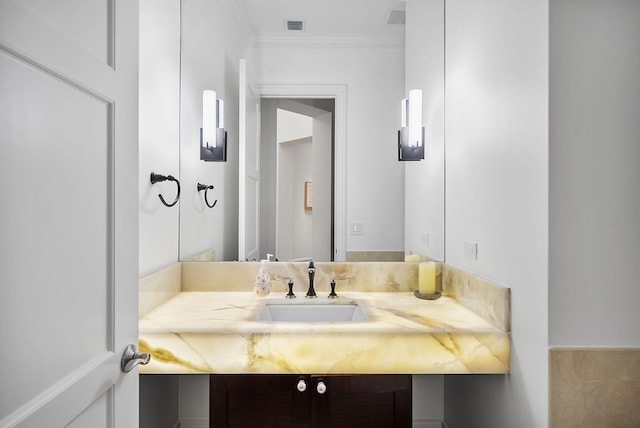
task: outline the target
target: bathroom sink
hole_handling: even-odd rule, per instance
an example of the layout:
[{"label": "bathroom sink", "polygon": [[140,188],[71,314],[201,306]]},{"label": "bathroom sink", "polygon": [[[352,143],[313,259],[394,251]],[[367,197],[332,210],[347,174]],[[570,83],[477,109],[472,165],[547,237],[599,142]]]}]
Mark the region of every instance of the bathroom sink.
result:
[{"label": "bathroom sink", "polygon": [[348,303],[350,304],[265,304],[259,312],[258,321],[277,322],[301,322],[318,323],[366,321],[367,317],[358,304]]}]

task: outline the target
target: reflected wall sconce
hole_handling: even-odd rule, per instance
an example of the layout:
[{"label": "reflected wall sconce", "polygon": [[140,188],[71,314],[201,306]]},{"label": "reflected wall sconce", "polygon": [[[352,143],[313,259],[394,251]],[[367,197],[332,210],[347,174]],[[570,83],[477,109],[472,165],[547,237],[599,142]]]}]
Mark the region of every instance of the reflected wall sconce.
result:
[{"label": "reflected wall sconce", "polygon": [[422,125],[422,90],[418,89],[414,89],[409,92],[409,97],[402,100],[401,106],[402,116],[401,128],[398,132],[398,161],[418,161],[424,159],[425,128]]},{"label": "reflected wall sconce", "polygon": [[200,159],[206,161],[226,161],[226,150],[227,134],[224,128],[224,105],[223,100],[217,99],[216,92],[212,90],[203,90],[203,114],[202,127],[200,130]]}]

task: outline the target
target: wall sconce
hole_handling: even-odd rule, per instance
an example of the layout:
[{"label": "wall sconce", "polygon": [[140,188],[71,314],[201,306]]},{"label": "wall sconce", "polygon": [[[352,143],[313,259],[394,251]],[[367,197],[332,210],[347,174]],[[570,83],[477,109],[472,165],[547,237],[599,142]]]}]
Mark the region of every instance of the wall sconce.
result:
[{"label": "wall sconce", "polygon": [[409,92],[409,98],[403,99],[401,104],[402,116],[402,121],[401,128],[398,132],[398,161],[418,161],[424,159],[425,128],[422,125],[422,90],[418,89],[414,89]]},{"label": "wall sconce", "polygon": [[224,128],[224,115],[223,100],[217,99],[216,92],[212,90],[203,90],[203,116],[202,127],[200,130],[200,159],[206,161],[226,161],[226,150],[227,134]]}]

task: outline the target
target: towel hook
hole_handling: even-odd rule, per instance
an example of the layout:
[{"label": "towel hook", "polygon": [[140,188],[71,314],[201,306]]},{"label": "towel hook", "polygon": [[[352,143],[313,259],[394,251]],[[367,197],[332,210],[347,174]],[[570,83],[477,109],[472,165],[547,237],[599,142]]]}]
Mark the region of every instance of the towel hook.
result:
[{"label": "towel hook", "polygon": [[206,205],[210,208],[213,208],[217,203],[217,199],[215,200],[213,204],[209,204],[208,200],[207,193],[209,189],[214,189],[214,185],[207,185],[199,183],[197,183],[197,188],[198,192],[205,190],[204,197]]},{"label": "towel hook", "polygon": [[166,201],[161,194],[157,194],[163,204],[168,207],[173,207],[178,201],[180,196],[181,190],[179,181],[171,175],[166,176],[158,174],[152,172],[150,176],[150,180],[152,184],[154,184],[165,181],[172,181],[176,183],[177,187],[177,194],[174,202],[170,204],[166,202]]}]

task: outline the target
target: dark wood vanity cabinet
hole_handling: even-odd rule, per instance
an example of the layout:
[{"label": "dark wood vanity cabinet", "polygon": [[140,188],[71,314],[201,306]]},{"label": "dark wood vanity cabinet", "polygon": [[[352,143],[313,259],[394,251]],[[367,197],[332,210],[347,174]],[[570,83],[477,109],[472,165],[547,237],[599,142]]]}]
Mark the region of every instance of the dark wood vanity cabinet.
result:
[{"label": "dark wood vanity cabinet", "polygon": [[411,426],[412,413],[411,404],[412,375],[346,375],[342,376],[290,375],[210,375],[210,428],[239,427],[285,427],[334,428],[345,427],[352,428],[363,427],[398,428]]}]

